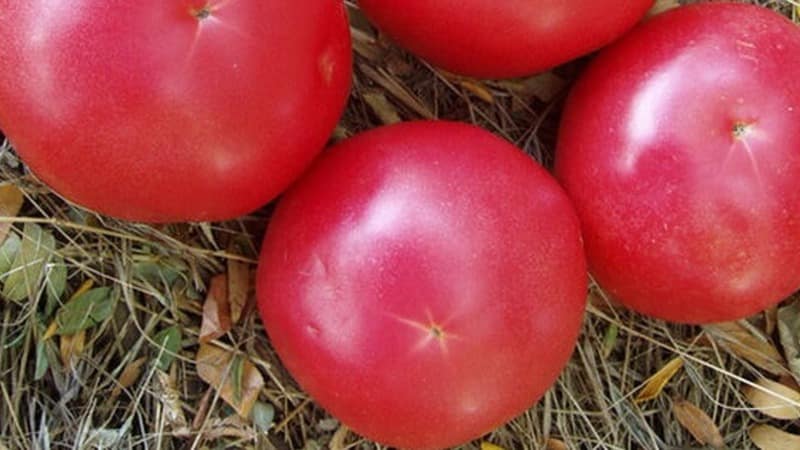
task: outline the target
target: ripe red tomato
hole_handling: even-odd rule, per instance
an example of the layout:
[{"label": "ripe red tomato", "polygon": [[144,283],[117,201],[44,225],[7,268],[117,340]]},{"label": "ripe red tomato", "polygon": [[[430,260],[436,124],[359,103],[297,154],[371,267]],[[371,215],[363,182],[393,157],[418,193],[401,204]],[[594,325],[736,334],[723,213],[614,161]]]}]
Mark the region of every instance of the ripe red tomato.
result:
[{"label": "ripe red tomato", "polygon": [[324,145],[345,104],[351,72],[349,30],[341,1],[245,0],[189,0],[141,2],[126,0],[78,0],[74,1],[0,0],[0,27],[3,31],[0,53],[0,126],[36,175],[65,197],[96,210],[126,219],[158,222],[226,219],[252,210],[272,199],[304,169]]},{"label": "ripe red tomato", "polygon": [[586,1],[564,0],[359,0],[360,7],[377,26],[401,45],[430,62],[445,69],[459,74],[488,78],[506,78],[527,75],[561,64],[602,47],[621,35],[635,24],[652,5],[653,0],[600,0]]},{"label": "ripe red tomato", "polygon": [[579,81],[566,105],[556,159],[556,171],[575,204],[582,222],[590,270],[605,289],[632,308],[660,318],[689,323],[731,320],[747,316],[780,301],[800,286],[800,78],[800,33],[794,24],[767,9],[745,4],[709,3],[680,8],[654,18],[602,53]]},{"label": "ripe red tomato", "polygon": [[288,369],[307,392],[352,429],[378,441],[403,448],[435,448],[459,444],[493,429],[532,405],[554,381],[571,354],[581,322],[586,290],[586,271],[577,218],[565,193],[550,175],[512,145],[476,127],[449,122],[413,122],[366,132],[332,149],[285,195],[275,212],[263,244],[257,287],[260,310],[271,341]]}]

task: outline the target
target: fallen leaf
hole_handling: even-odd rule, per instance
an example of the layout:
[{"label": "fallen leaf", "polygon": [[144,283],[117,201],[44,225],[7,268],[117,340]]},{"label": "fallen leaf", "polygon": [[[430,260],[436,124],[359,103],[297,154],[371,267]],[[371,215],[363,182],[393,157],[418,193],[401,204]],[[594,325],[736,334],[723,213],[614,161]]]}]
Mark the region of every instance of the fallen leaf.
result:
[{"label": "fallen leaf", "polygon": [[349,434],[349,430],[346,426],[342,425],[336,430],[329,443],[329,450],[344,450],[346,447],[346,440]]},{"label": "fallen leaf", "polygon": [[651,17],[669,10],[680,6],[679,0],[656,0],[654,4],[651,8],[646,14],[646,17]]},{"label": "fallen leaf", "polygon": [[483,441],[485,442],[481,442],[480,446],[481,450],[505,450],[504,448],[494,444],[487,442]]},{"label": "fallen leaf", "polygon": [[141,357],[128,364],[118,378],[118,382],[113,389],[111,393],[111,398],[116,399],[121,394],[122,389],[126,389],[132,386],[140,376],[147,361],[147,357]]},{"label": "fallen leaf", "polygon": [[228,280],[226,274],[220,274],[212,277],[203,309],[203,315],[199,339],[200,343],[207,343],[222,336],[229,331],[232,325],[230,314],[230,305],[228,299]]},{"label": "fallen leaf", "polygon": [[679,423],[702,445],[708,445],[714,448],[721,448],[725,446],[723,438],[718,428],[711,418],[706,413],[690,402],[683,400],[678,400],[673,403],[673,413]]},{"label": "fallen leaf", "polygon": [[777,326],[779,333],[780,342],[789,368],[796,380],[800,380],[800,302],[795,301],[790,304],[779,309],[777,315]]},{"label": "fallen leaf", "polygon": [[275,409],[272,404],[260,402],[256,402],[252,411],[252,421],[257,430],[266,433],[273,426],[275,415]]},{"label": "fallen leaf", "polygon": [[375,90],[373,91],[367,91],[362,94],[362,97],[373,112],[384,125],[388,125],[400,122],[402,120],[393,104],[388,100],[382,91]]},{"label": "fallen leaf", "polygon": [[562,441],[558,439],[553,438],[549,438],[545,444],[545,450],[568,450],[568,446]]},{"label": "fallen leaf", "polygon": [[683,366],[683,360],[679,357],[675,357],[649,378],[645,381],[644,386],[634,399],[635,403],[639,403],[651,400],[658,396],[666,385]]},{"label": "fallen leaf", "polygon": [[21,238],[15,233],[11,233],[4,242],[0,246],[0,276],[3,280],[6,278],[13,265],[13,263],[18,253],[21,246]]},{"label": "fallen leaf", "polygon": [[71,370],[73,361],[77,360],[84,351],[86,339],[86,334],[85,330],[83,330],[71,335],[64,335],[60,337],[60,351],[62,363],[64,367],[67,371]]},{"label": "fallen leaf", "polygon": [[[16,185],[9,183],[0,184],[0,217],[16,217],[19,213],[24,201],[24,194]],[[12,224],[11,222],[0,223],[0,243],[2,243],[6,238],[11,228]]]},{"label": "fallen leaf", "polygon": [[229,259],[227,265],[227,273],[228,289],[227,287],[231,323],[235,324],[239,322],[250,298],[251,287],[250,268],[248,264],[240,261]]},{"label": "fallen leaf", "polygon": [[261,390],[264,386],[264,381],[262,375],[251,361],[242,355],[236,354],[216,346],[208,344],[201,344],[196,357],[197,371],[199,377],[218,391],[221,398],[234,408],[241,417],[248,418]]},{"label": "fallen leaf", "polygon": [[755,446],[762,450],[795,450],[800,449],[800,436],[786,432],[769,425],[756,425],[749,430],[750,437]]},{"label": "fallen leaf", "polygon": [[175,429],[187,427],[187,421],[183,410],[179,392],[176,386],[176,372],[173,368],[169,373],[161,370],[156,371],[156,398],[160,400],[163,408],[162,412],[166,423],[170,427]]},{"label": "fallen leaf", "polygon": [[759,387],[751,386],[744,387],[744,393],[749,403],[765,415],[778,419],[787,420],[793,420],[800,419],[800,395],[797,391],[777,382],[766,379],[759,379],[755,384]]},{"label": "fallen leaf", "polygon": [[746,360],[773,375],[780,375],[788,372],[784,363],[784,359],[772,343],[766,337],[753,335],[757,330],[745,326],[739,322],[725,322],[713,324],[702,326],[709,336],[713,338],[720,346],[737,356]]},{"label": "fallen leaf", "polygon": [[115,298],[112,294],[112,289],[108,287],[101,287],[79,293],[66,303],[58,310],[55,320],[58,325],[57,334],[62,335],[71,335],[87,329],[103,322],[109,318],[113,312],[116,303]]},{"label": "fallen leaf", "polygon": [[168,371],[171,365],[181,348],[182,333],[180,329],[177,325],[163,329],[153,337],[153,341],[157,345],[156,354],[157,359],[156,366],[163,371]]},{"label": "fallen leaf", "polygon": [[2,296],[12,301],[19,302],[25,299],[34,297],[39,291],[39,287],[44,274],[44,269],[55,251],[55,240],[51,232],[43,229],[38,224],[28,223],[24,226],[19,250],[16,255],[4,283]]},{"label": "fallen leaf", "polygon": [[489,104],[494,104],[495,102],[494,96],[490,90],[485,86],[482,83],[471,80],[460,80],[459,85],[464,89],[471,93],[476,97]]}]

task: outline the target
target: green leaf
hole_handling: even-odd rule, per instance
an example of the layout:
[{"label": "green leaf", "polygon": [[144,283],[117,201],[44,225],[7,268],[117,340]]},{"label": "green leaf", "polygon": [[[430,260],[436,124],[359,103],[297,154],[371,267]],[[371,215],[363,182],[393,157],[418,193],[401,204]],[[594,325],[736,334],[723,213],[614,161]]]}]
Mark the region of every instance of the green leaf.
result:
[{"label": "green leaf", "polygon": [[241,402],[242,398],[242,385],[244,373],[244,358],[240,355],[236,355],[232,362],[231,374],[233,385],[233,393],[235,402],[237,403]]},{"label": "green leaf", "polygon": [[10,233],[0,248],[0,277],[5,278],[12,267],[15,258],[19,251],[21,244],[20,237],[15,233]]},{"label": "green leaf", "polygon": [[48,267],[46,271],[46,292],[47,300],[45,308],[45,317],[49,317],[57,307],[62,296],[66,288],[67,280],[67,268],[62,257],[55,255],[53,261]]},{"label": "green leaf", "polygon": [[163,286],[171,287],[182,275],[186,267],[176,261],[155,259],[148,261],[141,261],[134,264],[133,271],[134,276],[147,283],[153,286]]},{"label": "green leaf", "polygon": [[37,343],[36,352],[36,363],[34,376],[34,380],[38,381],[42,379],[46,373],[49,367],[49,362],[46,351],[47,341],[43,339]]},{"label": "green leaf", "polygon": [[275,416],[275,409],[272,404],[260,402],[257,401],[254,405],[251,414],[253,423],[260,432],[267,432],[273,424]]},{"label": "green leaf", "polygon": [[156,363],[156,366],[163,371],[167,371],[175,358],[181,347],[182,336],[179,326],[172,326],[160,331],[154,338],[155,343],[158,345],[157,350],[158,359]]},{"label": "green leaf", "polygon": [[5,282],[2,293],[4,297],[12,301],[19,302],[27,298],[33,297],[38,291],[44,272],[44,268],[54,253],[55,245],[55,240],[51,232],[42,229],[39,225],[29,223],[24,226],[21,244]]},{"label": "green leaf", "polygon": [[60,308],[55,319],[58,325],[57,335],[72,335],[80,331],[87,329],[104,321],[110,317],[113,312],[115,304],[113,296],[111,294],[111,288],[105,287],[90,290],[76,297],[65,304]]}]

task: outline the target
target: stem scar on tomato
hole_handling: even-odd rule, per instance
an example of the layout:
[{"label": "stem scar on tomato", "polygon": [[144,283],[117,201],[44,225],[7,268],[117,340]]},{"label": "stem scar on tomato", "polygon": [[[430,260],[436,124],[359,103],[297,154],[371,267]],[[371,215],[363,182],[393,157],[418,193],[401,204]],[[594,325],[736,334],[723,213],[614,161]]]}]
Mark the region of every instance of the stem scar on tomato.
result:
[{"label": "stem scar on tomato", "polygon": [[732,129],[732,134],[735,139],[743,139],[750,133],[752,124],[746,122],[738,121],[733,124]]},{"label": "stem scar on tomato", "polygon": [[199,20],[203,20],[208,18],[211,16],[212,10],[210,5],[206,3],[206,5],[198,9],[191,9],[190,13]]}]

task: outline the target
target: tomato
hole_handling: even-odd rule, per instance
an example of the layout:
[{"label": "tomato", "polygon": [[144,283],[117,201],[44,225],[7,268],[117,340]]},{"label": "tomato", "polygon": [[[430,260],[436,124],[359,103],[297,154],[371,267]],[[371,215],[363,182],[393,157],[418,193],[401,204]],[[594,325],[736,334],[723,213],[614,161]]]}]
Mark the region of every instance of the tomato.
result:
[{"label": "tomato", "polygon": [[564,112],[556,158],[556,172],[573,200],[581,218],[590,270],[601,286],[631,308],[659,318],[691,324],[742,318],[776,303],[800,287],[800,80],[800,34],[795,25],[772,11],[748,4],[708,3],[679,8],[649,21],[600,55],[575,86]]},{"label": "tomato", "polygon": [[4,36],[0,46],[0,126],[34,173],[63,196],[88,207],[121,218],[153,222],[221,220],[248,212],[271,200],[302,172],[325,144],[344,107],[350,82],[350,35],[341,0],[302,2],[287,0],[187,0],[142,2],[125,0],[0,0],[0,26]]},{"label": "tomato", "polygon": [[633,26],[646,13],[654,0],[599,0],[587,1],[563,0],[359,0],[360,7],[379,29],[417,55],[451,72],[483,78],[506,78],[527,75],[550,68],[591,52],[611,42]]},{"label": "tomato", "polygon": [[258,300],[264,324],[278,355],[302,387],[317,401],[350,428],[374,440],[402,448],[436,448],[459,444],[489,431],[531,406],[554,381],[572,352],[582,319],[587,279],[578,220],[565,193],[552,177],[514,146],[476,127],[448,122],[414,122],[368,131],[333,148],[285,195],[277,207],[264,240],[258,275]]}]

